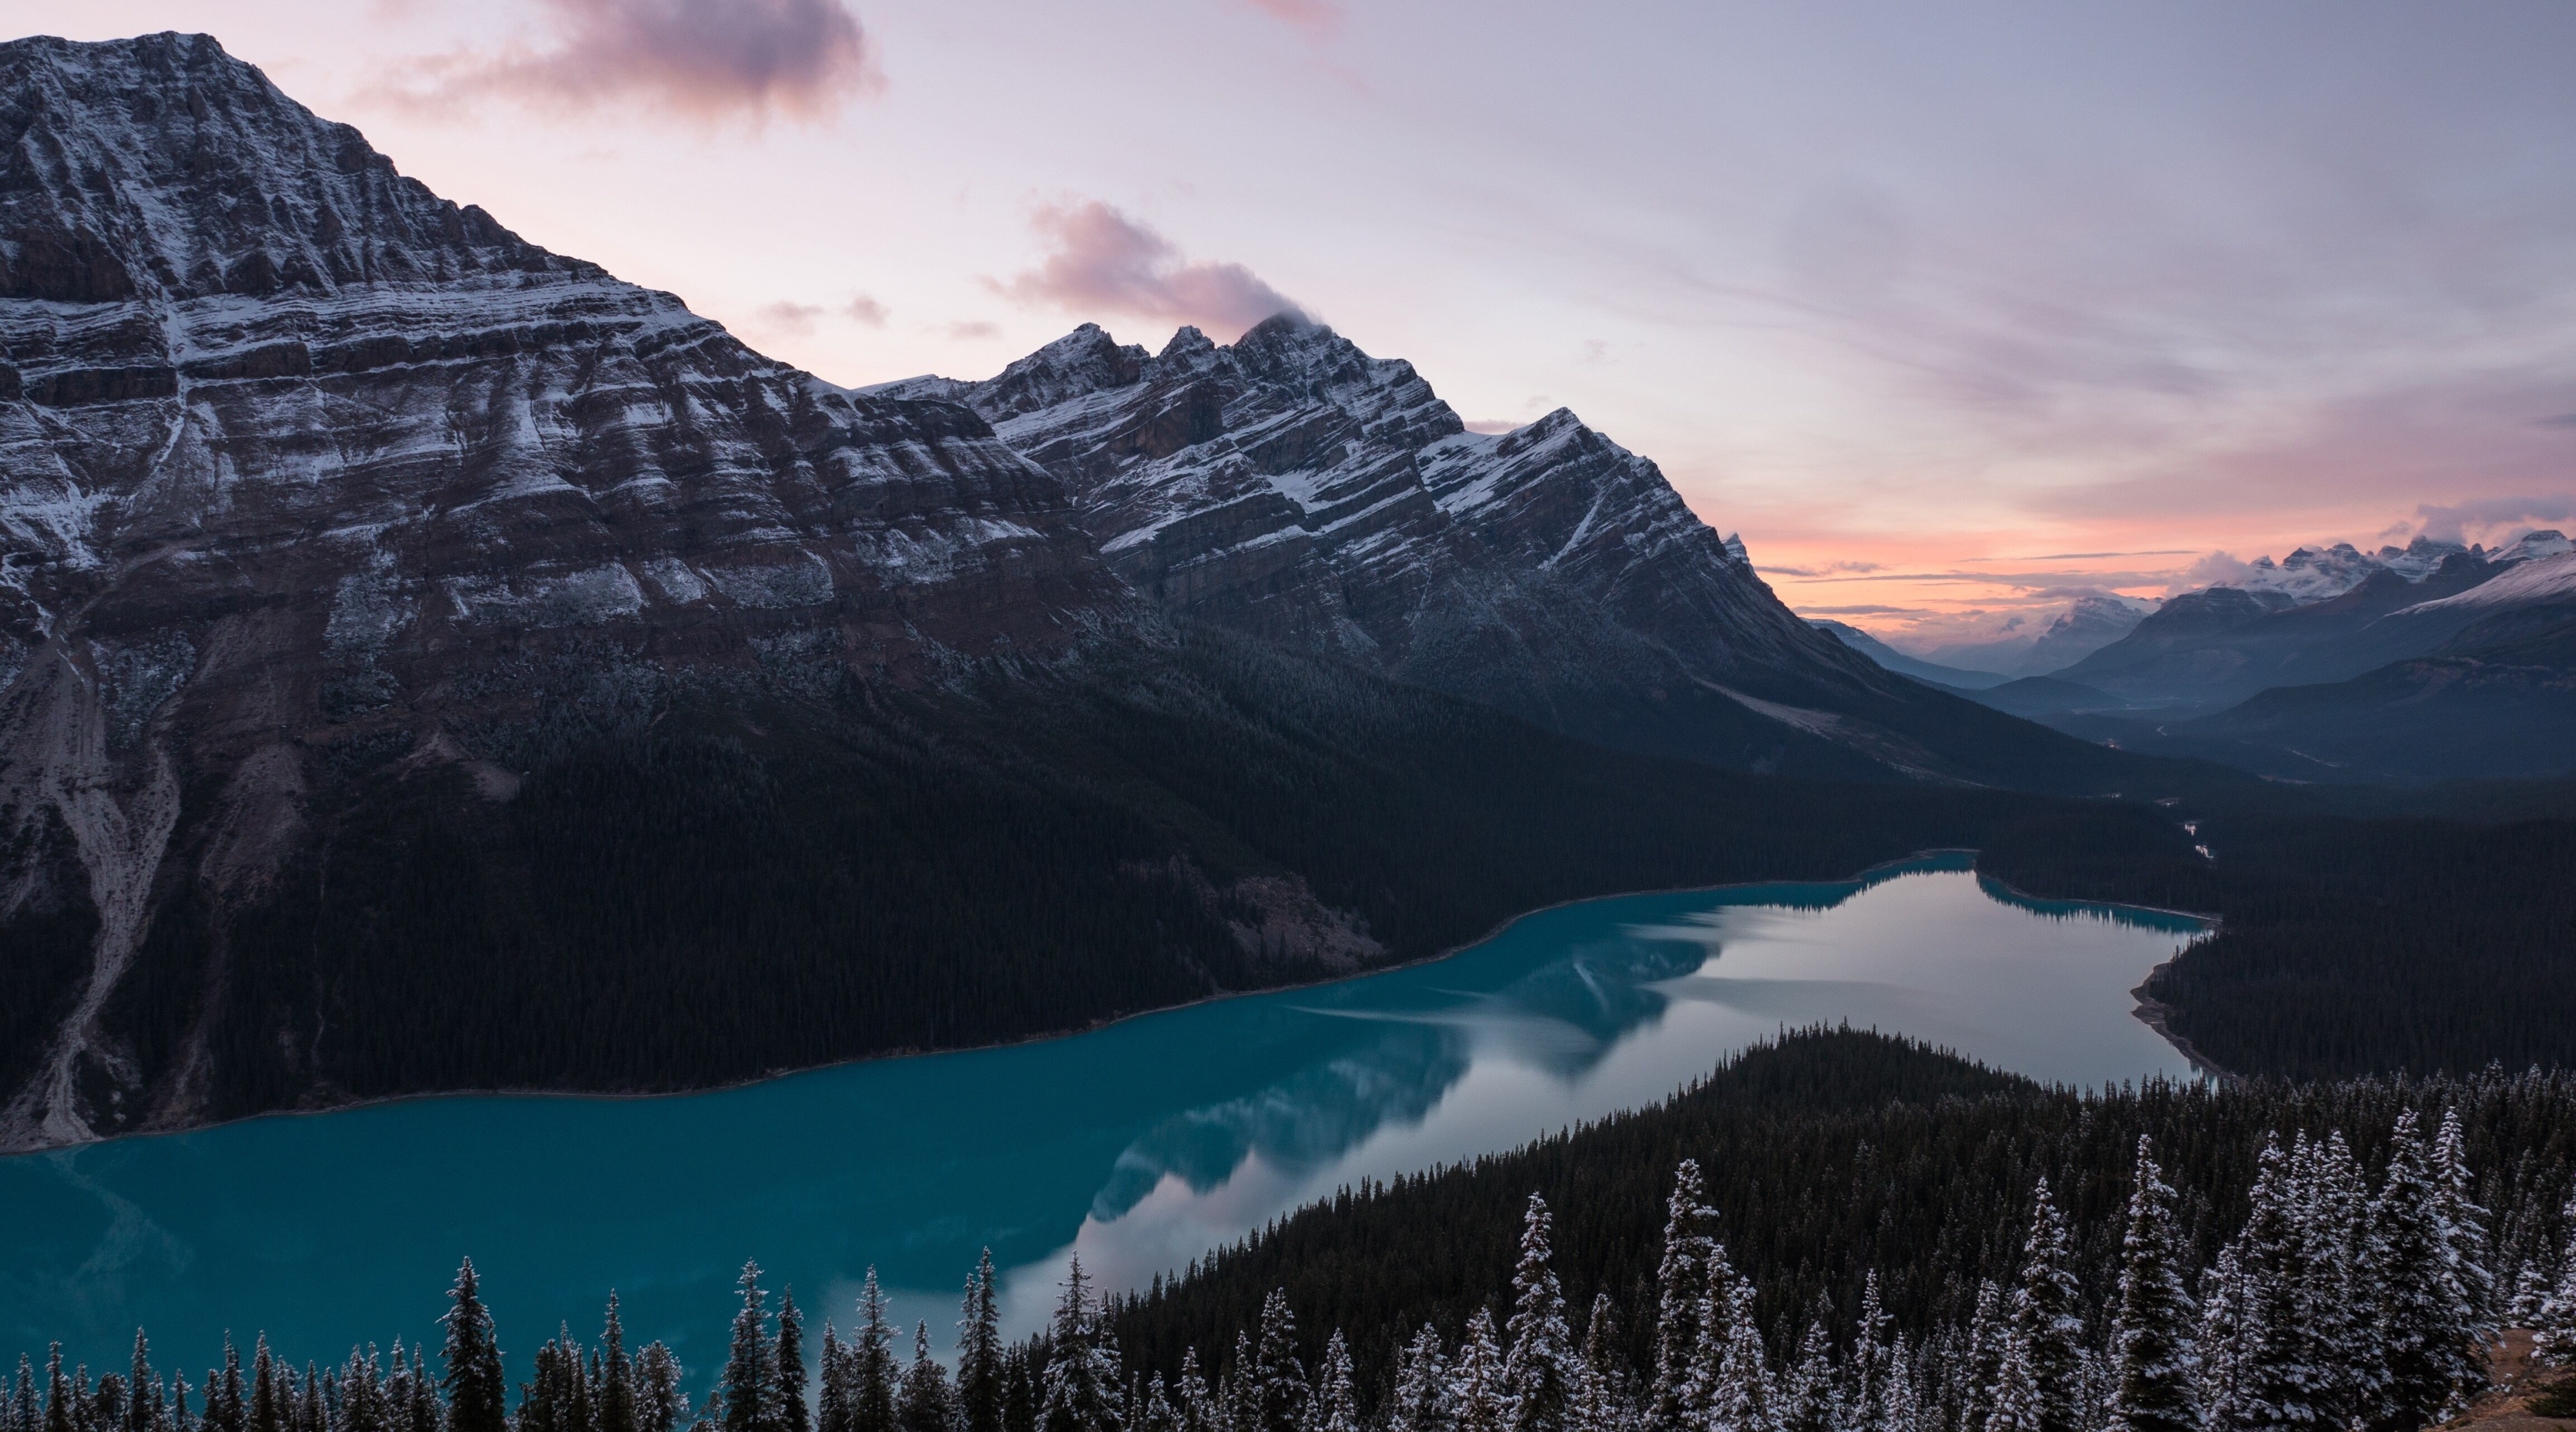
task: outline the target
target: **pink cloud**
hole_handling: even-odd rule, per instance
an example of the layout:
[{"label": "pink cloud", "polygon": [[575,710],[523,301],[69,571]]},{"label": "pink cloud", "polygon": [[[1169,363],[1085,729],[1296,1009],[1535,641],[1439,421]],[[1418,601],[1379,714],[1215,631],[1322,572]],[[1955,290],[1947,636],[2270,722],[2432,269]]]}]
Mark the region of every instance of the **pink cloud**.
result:
[{"label": "pink cloud", "polygon": [[870,327],[883,327],[888,320],[889,312],[885,305],[868,296],[858,295],[850,299],[840,311],[848,318]]},{"label": "pink cloud", "polygon": [[424,66],[430,90],[409,97],[432,106],[498,93],[540,103],[581,107],[612,101],[640,101],[706,120],[734,116],[821,119],[883,85],[867,35],[842,0],[540,0],[553,16],[554,42],[549,48],[448,56]]},{"label": "pink cloud", "polygon": [[1342,6],[1329,0],[1245,0],[1251,7],[1279,20],[1302,28],[1319,39],[1337,31],[1343,18]]},{"label": "pink cloud", "polygon": [[1053,306],[1079,313],[1114,312],[1190,324],[1230,337],[1279,312],[1299,312],[1299,306],[1238,263],[1188,262],[1168,239],[1103,202],[1091,201],[1073,207],[1046,207],[1035,216],[1034,226],[1054,249],[1038,267],[992,286],[1017,302]]}]

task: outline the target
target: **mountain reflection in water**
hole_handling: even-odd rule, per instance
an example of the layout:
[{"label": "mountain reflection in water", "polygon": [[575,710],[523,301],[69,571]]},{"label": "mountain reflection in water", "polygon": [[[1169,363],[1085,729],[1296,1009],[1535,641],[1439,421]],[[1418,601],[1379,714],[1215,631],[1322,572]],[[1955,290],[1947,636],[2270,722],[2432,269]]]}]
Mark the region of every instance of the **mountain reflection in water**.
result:
[{"label": "mountain reflection in water", "polygon": [[1666,1096],[1745,1044],[1785,1027],[1838,1019],[1915,1035],[2039,1078],[2082,1084],[2189,1071],[2132,1013],[2128,990],[2200,928],[2179,917],[2011,899],[1948,856],[1876,873],[1868,881],[1620,897],[1535,913],[1455,958],[1322,987],[1212,1002],[1045,1043],[852,1065],[705,1095],[634,1100],[435,1098],[0,1160],[0,1355],[62,1337],[68,1357],[109,1366],[139,1321],[184,1366],[215,1359],[223,1333],[259,1331],[294,1360],[334,1358],[353,1339],[434,1338],[442,1291],[459,1255],[472,1254],[514,1353],[563,1322],[590,1328],[608,1288],[620,1288],[630,1339],[667,1338],[698,1375],[718,1366],[731,1274],[754,1256],[817,1317],[847,1318],[862,1271],[878,1266],[903,1316],[950,1328],[957,1285],[983,1245],[1003,1264],[1013,1331],[1037,1327],[1074,1252],[1111,1287],[1137,1286],[1342,1185],[1460,1161]]}]

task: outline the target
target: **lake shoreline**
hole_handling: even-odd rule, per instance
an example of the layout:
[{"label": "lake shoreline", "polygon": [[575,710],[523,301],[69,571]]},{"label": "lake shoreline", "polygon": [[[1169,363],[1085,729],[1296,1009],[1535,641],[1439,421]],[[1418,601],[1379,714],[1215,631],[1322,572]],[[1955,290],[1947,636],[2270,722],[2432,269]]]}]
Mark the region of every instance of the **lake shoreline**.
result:
[{"label": "lake shoreline", "polygon": [[[668,1089],[459,1088],[399,1093],[270,1110],[229,1118],[132,1131],[89,1140],[0,1149],[0,1162],[26,1156],[69,1153],[96,1146],[172,1138],[264,1120],[316,1117],[429,1100],[533,1099],[616,1102],[682,1098],[718,1094],[859,1065],[980,1053],[1071,1039],[1140,1020],[1234,1000],[1323,988],[1444,962],[1492,941],[1515,925],[1543,914],[1597,902],[1649,896],[1712,893],[1770,886],[1864,886],[1943,856],[1968,856],[1966,871],[2026,901],[2056,901],[2056,897],[2035,896],[1974,869],[1974,847],[1933,847],[1874,864],[1848,877],[1808,879],[1783,878],[1643,889],[1569,898],[1516,912],[1475,937],[1424,956],[1317,979],[1295,981],[1253,989],[1217,991],[1191,1000],[1126,1013],[1082,1025],[970,1045],[895,1048],[822,1063],[774,1070],[727,1082]],[[2162,1006],[2132,991],[2140,1003],[2131,1013],[2152,1028],[2191,1063],[2229,1081],[2236,1077],[2212,1064],[2162,1023]],[[2113,902],[2069,901],[2060,902],[2137,910],[2200,921],[2215,930],[2217,916]],[[2150,981],[2170,959],[2149,972]]]}]

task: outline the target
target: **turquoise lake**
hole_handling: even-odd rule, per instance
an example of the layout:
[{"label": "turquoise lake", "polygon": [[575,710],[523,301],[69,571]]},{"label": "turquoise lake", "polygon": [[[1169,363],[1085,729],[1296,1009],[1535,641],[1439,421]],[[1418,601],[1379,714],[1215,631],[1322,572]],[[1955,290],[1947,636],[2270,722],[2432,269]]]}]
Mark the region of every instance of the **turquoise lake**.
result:
[{"label": "turquoise lake", "polygon": [[1014,1331],[1037,1327],[1071,1254],[1113,1287],[1135,1286],[1342,1184],[1454,1162],[1665,1096],[1749,1042],[1820,1020],[1907,1033],[2043,1080],[2090,1085],[2193,1071],[2133,1014],[2129,990],[2202,929],[2180,915],[2018,899],[1975,877],[1959,856],[1927,858],[1850,881],[1617,897],[1535,913],[1452,958],[1330,985],[1213,1002],[1041,1043],[834,1067],[727,1091],[650,1099],[436,1097],[0,1159],[0,1358],[63,1340],[67,1358],[121,1368],[136,1324],[149,1328],[158,1364],[201,1375],[229,1329],[245,1346],[260,1332],[295,1362],[345,1357],[351,1341],[431,1340],[459,1257],[475,1258],[515,1377],[560,1322],[591,1339],[607,1291],[620,1292],[631,1344],[668,1340],[701,1385],[720,1363],[739,1265],[757,1257],[772,1289],[791,1284],[816,1337],[825,1317],[846,1325],[863,1270],[876,1265],[905,1324],[922,1317],[946,1346],[961,1285],[982,1246],[994,1250]]}]

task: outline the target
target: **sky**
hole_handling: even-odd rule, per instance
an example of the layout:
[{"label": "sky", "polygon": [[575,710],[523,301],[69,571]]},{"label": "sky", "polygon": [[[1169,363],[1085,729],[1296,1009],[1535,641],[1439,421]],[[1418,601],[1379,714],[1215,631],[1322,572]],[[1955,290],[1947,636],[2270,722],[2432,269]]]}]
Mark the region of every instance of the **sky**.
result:
[{"label": "sky", "polygon": [[1698,514],[1736,533],[1784,600],[1922,648],[2049,612],[2085,590],[2161,596],[2305,543],[2487,540],[2576,520],[2576,8],[2560,3],[1796,3],[1423,4],[1336,0],[381,0],[0,0],[0,29],[99,38],[171,28],[209,31],[312,109],[357,125],[405,171],[542,244],[679,295],[759,348],[853,387],[929,371],[978,378],[1086,320],[1156,349],[1185,321],[1221,340],[1291,305],[1381,356],[1407,358],[1471,424],[1498,430],[1562,406],[1659,465]]}]

